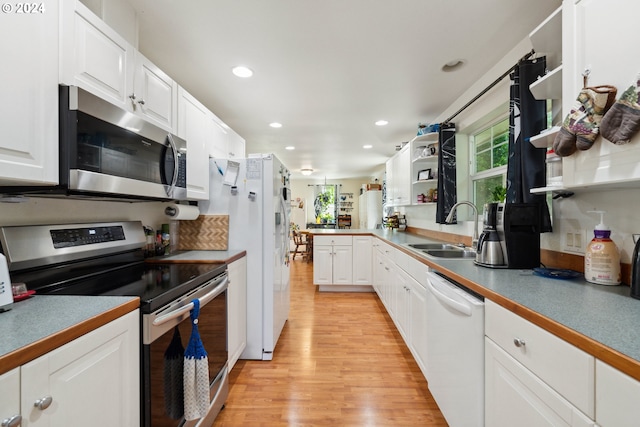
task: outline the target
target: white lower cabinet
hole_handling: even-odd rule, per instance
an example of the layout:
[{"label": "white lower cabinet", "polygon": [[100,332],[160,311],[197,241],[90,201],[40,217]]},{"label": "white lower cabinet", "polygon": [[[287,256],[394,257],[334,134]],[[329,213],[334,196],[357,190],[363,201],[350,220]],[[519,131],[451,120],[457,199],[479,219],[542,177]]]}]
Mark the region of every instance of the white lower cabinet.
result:
[{"label": "white lower cabinet", "polygon": [[485,425],[492,427],[528,427],[561,426],[580,427],[595,426],[595,423],[564,398],[507,353],[489,338],[485,338]]},{"label": "white lower cabinet", "polygon": [[90,425],[94,427],[137,426],[140,421],[140,362],[139,311],[135,310],[20,367],[20,392],[22,427],[57,426],[75,426]]},{"label": "white lower cabinet", "polygon": [[233,262],[228,265],[229,284],[228,293],[228,368],[231,372],[231,370],[239,358],[247,343],[247,258],[243,257]]},{"label": "white lower cabinet", "polygon": [[486,426],[594,426],[595,412],[595,358],[574,346],[487,299],[485,305],[485,370],[485,404]]},{"label": "white lower cabinet", "polygon": [[640,425],[640,382],[601,361],[596,360],[596,417],[597,425],[601,427],[635,427]]},{"label": "white lower cabinet", "polygon": [[362,285],[372,285],[372,236],[353,236],[352,240],[353,254],[353,284]]},{"label": "white lower cabinet", "polygon": [[0,375],[0,396],[3,396],[0,400],[0,424],[3,426],[18,426],[21,419],[20,412],[20,368],[14,368],[14,369],[4,374]]},{"label": "white lower cabinet", "polygon": [[321,286],[320,290],[331,290],[330,287],[323,288],[326,285],[353,285],[353,255],[352,236],[321,236],[315,235],[314,240],[313,257],[314,261],[313,266],[314,284]]}]

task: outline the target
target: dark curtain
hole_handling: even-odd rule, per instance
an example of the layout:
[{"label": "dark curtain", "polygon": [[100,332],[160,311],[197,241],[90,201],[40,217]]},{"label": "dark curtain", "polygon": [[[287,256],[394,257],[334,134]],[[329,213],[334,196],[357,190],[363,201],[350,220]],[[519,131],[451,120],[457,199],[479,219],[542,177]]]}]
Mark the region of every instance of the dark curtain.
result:
[{"label": "dark curtain", "polygon": [[546,168],[545,164],[546,152],[545,148],[536,148],[529,141],[530,137],[538,134],[546,128],[546,101],[536,100],[530,92],[529,87],[538,77],[544,75],[546,64],[545,58],[522,61],[515,67],[511,75],[510,100],[510,114],[509,153],[507,173],[507,186],[506,203],[535,203],[540,204],[541,232],[552,232],[550,217],[545,195],[529,193],[531,188],[542,187],[546,185]]},{"label": "dark curtain", "polygon": [[436,223],[445,223],[445,219],[450,212],[453,205],[457,202],[456,181],[456,157],[455,134],[455,124],[451,123],[440,124],[439,137],[438,177],[437,191]]}]

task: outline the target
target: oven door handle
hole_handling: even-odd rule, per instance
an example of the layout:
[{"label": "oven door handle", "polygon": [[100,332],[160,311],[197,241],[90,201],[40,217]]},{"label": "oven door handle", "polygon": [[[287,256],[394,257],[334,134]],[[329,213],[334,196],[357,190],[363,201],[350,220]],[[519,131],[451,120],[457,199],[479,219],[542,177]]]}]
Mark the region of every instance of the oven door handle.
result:
[{"label": "oven door handle", "polygon": [[[158,326],[183,315],[190,312],[194,306],[193,302],[192,302],[180,308],[165,314],[154,319],[152,323],[154,326]],[[200,298],[198,299],[201,307],[202,307],[215,298],[227,289],[229,280],[226,275],[219,284],[212,290]]]}]

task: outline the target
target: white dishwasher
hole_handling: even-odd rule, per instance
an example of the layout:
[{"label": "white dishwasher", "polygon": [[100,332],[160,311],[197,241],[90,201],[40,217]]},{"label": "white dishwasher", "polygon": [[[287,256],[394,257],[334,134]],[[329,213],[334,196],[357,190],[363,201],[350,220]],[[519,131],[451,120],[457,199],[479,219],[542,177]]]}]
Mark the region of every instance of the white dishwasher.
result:
[{"label": "white dishwasher", "polygon": [[427,278],[427,338],[426,365],[428,385],[429,389],[450,427],[476,427],[484,425],[484,304],[483,300],[449,281],[434,271],[427,271]]}]

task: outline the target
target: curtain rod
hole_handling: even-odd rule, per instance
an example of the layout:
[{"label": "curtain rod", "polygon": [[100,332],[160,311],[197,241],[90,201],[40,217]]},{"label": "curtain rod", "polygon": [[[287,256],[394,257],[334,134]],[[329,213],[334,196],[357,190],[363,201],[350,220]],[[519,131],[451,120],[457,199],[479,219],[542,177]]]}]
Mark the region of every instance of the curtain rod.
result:
[{"label": "curtain rod", "polygon": [[535,54],[535,50],[532,49],[530,52],[525,55],[515,64],[493,82],[461,108],[451,116],[444,121],[443,124],[448,124],[450,121],[467,108],[501,81],[505,77],[510,73],[522,62],[528,59]]}]

